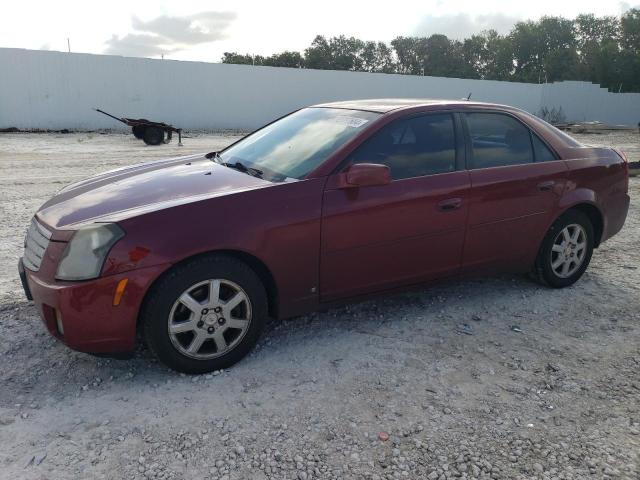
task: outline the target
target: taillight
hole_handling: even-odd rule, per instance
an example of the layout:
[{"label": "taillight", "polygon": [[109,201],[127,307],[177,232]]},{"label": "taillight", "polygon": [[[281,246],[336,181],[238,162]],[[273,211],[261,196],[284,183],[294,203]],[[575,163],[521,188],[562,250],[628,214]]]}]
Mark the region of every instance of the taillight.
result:
[{"label": "taillight", "polygon": [[624,192],[628,194],[629,182],[629,162],[628,158],[623,150],[615,148],[613,148],[613,149],[623,161],[623,165],[625,173],[625,179]]}]

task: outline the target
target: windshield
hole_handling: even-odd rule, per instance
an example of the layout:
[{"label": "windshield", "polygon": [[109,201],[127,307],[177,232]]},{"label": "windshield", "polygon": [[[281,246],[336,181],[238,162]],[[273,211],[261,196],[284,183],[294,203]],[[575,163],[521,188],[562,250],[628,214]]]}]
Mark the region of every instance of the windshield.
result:
[{"label": "windshield", "polygon": [[381,114],[356,110],[325,108],[306,108],[293,113],[253,133],[220,153],[219,158],[222,162],[230,165],[239,163],[244,167],[259,170],[263,178],[272,181],[284,181],[303,178],[320,165],[333,153]]}]

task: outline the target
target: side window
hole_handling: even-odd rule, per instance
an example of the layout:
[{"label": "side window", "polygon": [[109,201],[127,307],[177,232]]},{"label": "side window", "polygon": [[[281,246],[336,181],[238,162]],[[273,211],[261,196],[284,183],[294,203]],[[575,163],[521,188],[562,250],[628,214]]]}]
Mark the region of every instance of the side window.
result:
[{"label": "side window", "polygon": [[456,148],[454,122],[451,114],[430,114],[422,116],[398,120],[384,127],[361,145],[350,157],[351,163],[374,163],[387,165],[390,169],[394,180],[451,172],[455,170]]},{"label": "side window", "polygon": [[534,159],[530,131],[522,124],[510,116],[496,113],[467,113],[466,117],[472,148],[471,168],[475,169],[532,163]]},{"label": "side window", "polygon": [[536,162],[541,162],[552,161],[557,160],[557,157],[546,145],[538,136],[532,133],[532,136]]}]

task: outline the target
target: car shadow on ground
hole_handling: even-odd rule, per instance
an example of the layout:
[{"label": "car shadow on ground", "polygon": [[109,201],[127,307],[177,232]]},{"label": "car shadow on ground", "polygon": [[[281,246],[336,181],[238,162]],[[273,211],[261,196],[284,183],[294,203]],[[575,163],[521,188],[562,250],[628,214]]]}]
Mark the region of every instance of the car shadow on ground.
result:
[{"label": "car shadow on ground", "polygon": [[[507,329],[513,320],[508,314],[527,309],[525,300],[546,291],[551,297],[555,294],[554,290],[542,287],[521,274],[486,278],[450,281],[426,288],[417,288],[409,292],[384,295],[371,299],[285,320],[270,320],[267,324],[262,338],[253,353],[232,368],[238,372],[254,370],[267,360],[271,367],[279,362],[288,363],[289,353],[297,357],[321,338],[330,337],[338,330],[342,337],[358,333],[375,332],[382,329],[409,330],[420,322],[437,331],[445,345],[457,337],[456,327],[460,324],[470,324],[472,318],[492,318],[491,328]],[[22,343],[11,345],[4,339],[4,353],[17,359],[11,361],[12,370],[3,371],[1,384],[12,383],[25,396],[58,395],[99,386],[111,381],[136,379],[138,383],[157,383],[179,376],[155,360],[147,348],[140,344],[131,360],[106,359],[72,351],[47,334],[32,304],[19,303],[6,306],[0,313],[5,317],[9,317],[20,327],[38,332],[34,336],[21,335]],[[508,305],[506,314],[493,315],[491,311],[501,305]],[[420,337],[412,339],[409,334],[402,342],[421,342]],[[580,283],[570,289],[580,292]],[[581,283],[593,281],[587,275]],[[0,402],[10,401],[0,394]],[[64,379],[64,388],[59,387],[60,379]],[[353,342],[363,341],[354,336]]]},{"label": "car shadow on ground", "polygon": [[[578,296],[597,285],[605,296],[607,288],[600,283],[597,273],[586,275],[578,284],[562,291],[546,288],[521,275],[509,275],[447,282],[402,293],[391,294],[290,319],[268,321],[260,341],[252,353],[231,369],[234,376],[236,371],[240,378],[262,368],[290,367],[293,359],[298,360],[319,344],[330,348],[332,342],[348,340],[355,346],[363,346],[367,335],[383,338],[407,348],[422,348],[424,343],[437,338],[441,349],[460,340],[460,335],[502,336],[518,323],[549,319],[548,312],[537,311],[546,305],[553,310],[555,304],[565,305],[568,298]],[[1,312],[4,317],[8,316],[23,328],[38,331],[35,336],[19,335],[23,342],[10,346],[6,338],[2,341],[5,354],[14,357],[12,370],[3,370],[0,385],[14,384],[13,392],[28,397],[47,395],[62,397],[84,390],[104,388],[108,383],[128,381],[138,385],[163,383],[184,376],[171,371],[158,362],[142,342],[131,359],[121,360],[97,357],[72,351],[46,333],[33,306],[21,302],[5,306]],[[14,401],[0,394],[0,405]],[[460,330],[460,325],[468,325],[473,331]]]}]

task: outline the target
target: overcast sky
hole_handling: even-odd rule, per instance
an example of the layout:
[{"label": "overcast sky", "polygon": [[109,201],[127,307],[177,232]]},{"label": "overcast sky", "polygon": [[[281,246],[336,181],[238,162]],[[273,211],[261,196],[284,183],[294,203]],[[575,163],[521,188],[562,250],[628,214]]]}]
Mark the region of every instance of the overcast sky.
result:
[{"label": "overcast sky", "polygon": [[559,15],[571,18],[580,13],[593,13],[597,15],[618,15],[636,3],[601,0],[508,0],[388,0],[384,1],[330,0],[284,0],[280,1],[214,0],[111,0],[107,2],[50,0],[34,1],[3,1],[0,16],[0,47],[12,47],[66,51],[69,36],[72,52],[101,53],[134,56],[159,57],[164,54],[165,58],[217,62],[226,50],[266,55],[287,49],[300,51],[307,47],[318,33],[327,36],[343,34],[367,40],[389,41],[399,35],[429,35],[433,33],[443,33],[455,38],[461,38],[484,29],[494,28],[503,33],[507,33],[514,22],[524,19],[536,19],[544,15]]}]

